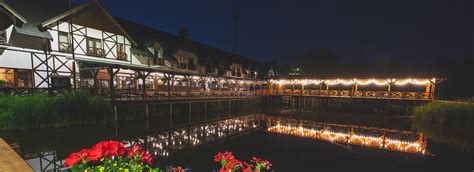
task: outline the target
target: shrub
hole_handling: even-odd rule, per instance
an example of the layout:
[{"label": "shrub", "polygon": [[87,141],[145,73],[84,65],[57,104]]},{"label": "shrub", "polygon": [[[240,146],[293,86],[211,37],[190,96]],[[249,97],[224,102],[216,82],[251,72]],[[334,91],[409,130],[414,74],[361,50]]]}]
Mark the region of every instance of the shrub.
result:
[{"label": "shrub", "polygon": [[36,128],[59,127],[81,124],[92,123],[103,123],[112,113],[111,103],[101,97],[92,96],[87,92],[79,91],[74,94],[69,93],[60,96],[52,97],[43,95],[29,96],[6,96],[0,97],[0,129],[27,129]]},{"label": "shrub", "polygon": [[412,116],[417,119],[424,121],[434,122],[444,124],[455,124],[468,125],[472,125],[474,121],[474,103],[466,102],[437,101],[433,101],[433,102],[415,107],[413,110]]}]

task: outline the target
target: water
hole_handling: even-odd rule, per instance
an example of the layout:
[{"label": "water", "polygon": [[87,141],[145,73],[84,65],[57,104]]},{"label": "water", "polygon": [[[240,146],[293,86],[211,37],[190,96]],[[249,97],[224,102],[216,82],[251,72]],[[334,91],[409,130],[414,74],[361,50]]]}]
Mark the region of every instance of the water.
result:
[{"label": "water", "polygon": [[[176,125],[170,128],[168,124],[158,117],[148,121],[138,120],[121,122],[116,125],[94,126],[1,133],[0,135],[9,143],[16,143],[20,145],[22,156],[38,171],[49,169],[61,169],[63,159],[72,152],[87,148],[100,141],[110,139],[121,140],[129,145],[138,144],[146,147],[157,156],[155,163],[161,167],[169,165],[180,165],[186,167],[190,167],[195,171],[211,171],[220,167],[213,161],[213,157],[217,152],[232,151],[240,160],[248,160],[253,156],[261,157],[270,161],[274,164],[274,171],[413,171],[474,171],[474,136],[472,127],[444,127],[416,122],[406,117],[365,113],[327,112],[318,112],[311,109],[285,110],[273,108],[264,110],[265,114],[246,115],[246,114],[223,116],[205,121],[201,120],[190,125]],[[347,137],[333,140],[322,137],[303,135],[298,135],[299,127],[319,130],[325,127],[329,131],[348,134],[369,136],[378,140],[385,130],[385,136],[394,140],[401,140],[407,143],[417,143],[421,132],[424,139],[426,153],[415,151],[401,151],[386,148],[390,146],[374,146],[370,143],[361,145],[359,141],[348,142]],[[276,126],[278,121],[281,126],[294,126],[296,134],[291,134],[279,132],[269,132],[268,127]],[[56,160],[54,164],[45,160]],[[182,117],[187,119],[186,114]]]}]

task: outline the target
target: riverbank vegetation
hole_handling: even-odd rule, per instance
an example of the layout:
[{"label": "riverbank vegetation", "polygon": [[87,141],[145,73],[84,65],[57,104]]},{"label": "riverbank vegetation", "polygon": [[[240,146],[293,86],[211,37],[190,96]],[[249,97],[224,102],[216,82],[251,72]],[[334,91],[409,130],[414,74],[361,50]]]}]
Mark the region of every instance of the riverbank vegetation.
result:
[{"label": "riverbank vegetation", "polygon": [[[103,124],[109,122],[113,119],[113,108],[111,103],[107,100],[98,96],[93,96],[87,91],[78,91],[74,94],[70,93],[58,96],[35,95],[37,96],[0,96],[0,130],[18,130],[42,128],[54,128],[81,125]],[[238,116],[259,113],[261,104],[261,98],[251,98],[253,99],[234,100],[230,102],[221,100],[219,104],[215,101],[207,102],[207,108],[203,102],[198,102],[192,103],[191,110],[192,114],[192,122],[198,122],[231,116]],[[142,120],[147,118],[145,114],[145,105],[141,104],[122,104],[117,106],[117,115],[119,121],[127,121]],[[165,103],[163,104],[149,104],[149,119],[160,119],[159,122],[167,126],[170,120],[170,105]],[[172,107],[173,117],[172,116],[173,124],[183,124],[188,123],[189,117],[189,107],[188,103],[174,103]]]},{"label": "riverbank vegetation", "polygon": [[420,121],[415,119],[412,124],[412,128],[415,130],[420,131],[428,138],[436,142],[444,144],[457,150],[464,151],[469,151],[474,149],[474,134],[470,134],[474,132],[474,126],[448,126],[438,125],[433,123]]},{"label": "riverbank vegetation", "polygon": [[109,102],[101,97],[93,96],[85,91],[77,91],[75,94],[69,93],[59,96],[53,96],[53,97],[44,95],[30,96],[4,96],[0,97],[0,130],[16,130],[42,128],[51,128],[78,125],[105,123],[109,119],[112,114],[112,107]]},{"label": "riverbank vegetation", "polygon": [[459,101],[434,101],[430,103],[423,105],[418,106],[413,109],[412,115],[416,120],[420,120],[426,122],[432,122],[445,125],[467,125],[471,126],[474,125],[474,102],[470,99],[471,100]]}]

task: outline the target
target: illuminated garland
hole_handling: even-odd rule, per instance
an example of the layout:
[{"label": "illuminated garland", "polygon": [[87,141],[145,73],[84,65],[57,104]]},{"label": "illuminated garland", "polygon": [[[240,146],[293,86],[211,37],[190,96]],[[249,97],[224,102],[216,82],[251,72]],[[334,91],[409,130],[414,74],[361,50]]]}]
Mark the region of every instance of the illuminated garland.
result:
[{"label": "illuminated garland", "polygon": [[309,85],[311,84],[318,85],[322,83],[329,85],[340,85],[338,84],[347,85],[367,85],[374,84],[379,86],[396,85],[405,85],[409,84],[416,85],[425,85],[430,83],[434,83],[436,82],[436,78],[428,79],[412,79],[408,78],[410,79],[328,79],[324,80],[320,79],[288,79],[270,80],[270,83],[274,84],[283,85],[293,84],[302,85]]},{"label": "illuminated garland", "polygon": [[324,129],[319,130],[315,129],[302,127],[303,126],[296,127],[288,125],[282,125],[278,122],[277,125],[269,127],[267,130],[270,132],[303,137],[329,141],[331,142],[346,143],[350,144],[389,150],[404,152],[420,154],[425,154],[426,150],[422,140],[412,141],[408,141],[392,139],[388,138],[384,136],[378,137],[359,134],[356,134],[352,132],[343,133],[339,132],[335,132],[330,130]]}]

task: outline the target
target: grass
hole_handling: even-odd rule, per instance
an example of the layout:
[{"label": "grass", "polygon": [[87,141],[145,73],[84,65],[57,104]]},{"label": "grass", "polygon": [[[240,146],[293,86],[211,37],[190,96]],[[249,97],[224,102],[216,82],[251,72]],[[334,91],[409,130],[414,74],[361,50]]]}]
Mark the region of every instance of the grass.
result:
[{"label": "grass", "polygon": [[430,122],[447,125],[468,125],[472,126],[474,123],[474,103],[471,101],[433,101],[433,102],[423,105],[418,106],[413,109],[412,116],[417,120],[425,121],[426,122]]},{"label": "grass", "polygon": [[78,91],[74,94],[70,93],[59,96],[50,97],[45,95],[29,96],[4,96],[0,97],[0,130],[16,130],[40,128],[50,128],[77,125],[82,125],[94,123],[105,123],[108,117],[112,115],[112,107],[110,103],[101,97],[93,96],[85,91]]}]

